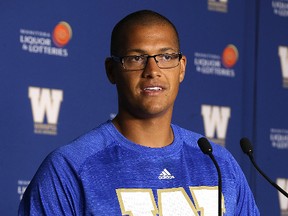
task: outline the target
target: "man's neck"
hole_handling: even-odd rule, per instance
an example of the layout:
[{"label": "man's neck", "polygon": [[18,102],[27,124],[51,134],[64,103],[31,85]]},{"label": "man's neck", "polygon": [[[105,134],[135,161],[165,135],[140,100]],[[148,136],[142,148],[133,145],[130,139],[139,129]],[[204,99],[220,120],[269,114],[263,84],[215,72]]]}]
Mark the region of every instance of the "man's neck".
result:
[{"label": "man's neck", "polygon": [[171,122],[171,118],[168,119],[160,117],[154,118],[145,119],[127,118],[128,117],[122,118],[118,115],[112,122],[121,134],[131,141],[138,144],[145,146],[154,148],[158,148],[166,146],[171,144],[174,139],[174,135],[170,124]]}]

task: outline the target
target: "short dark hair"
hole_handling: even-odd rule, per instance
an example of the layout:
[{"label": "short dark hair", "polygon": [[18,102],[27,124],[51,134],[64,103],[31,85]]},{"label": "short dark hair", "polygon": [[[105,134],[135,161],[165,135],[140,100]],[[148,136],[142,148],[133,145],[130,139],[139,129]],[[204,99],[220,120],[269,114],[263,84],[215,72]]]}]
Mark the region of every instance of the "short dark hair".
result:
[{"label": "short dark hair", "polygon": [[111,36],[110,53],[112,56],[116,52],[118,44],[117,45],[117,40],[124,26],[135,25],[142,25],[161,24],[165,24],[171,26],[172,28],[175,32],[179,49],[180,49],[180,44],[179,35],[177,30],[174,24],[166,17],[154,11],[150,10],[142,10],[131,13],[118,22],[113,29]]}]

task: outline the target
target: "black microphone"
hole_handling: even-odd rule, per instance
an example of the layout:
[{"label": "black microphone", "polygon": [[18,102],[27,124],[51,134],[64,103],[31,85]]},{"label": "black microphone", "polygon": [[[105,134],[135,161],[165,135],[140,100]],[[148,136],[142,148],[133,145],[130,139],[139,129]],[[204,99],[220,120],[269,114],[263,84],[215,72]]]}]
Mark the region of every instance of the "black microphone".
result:
[{"label": "black microphone", "polygon": [[252,163],[259,173],[273,186],[285,196],[288,198],[288,193],[285,191],[275,183],[259,168],[254,159],[253,154],[253,148],[249,140],[249,139],[244,137],[240,140],[240,144],[243,152],[248,155]]},{"label": "black microphone", "polygon": [[209,156],[212,160],[217,170],[218,176],[218,215],[221,216],[222,216],[222,181],[221,172],[218,164],[212,152],[213,151],[211,145],[208,140],[204,137],[202,137],[197,141],[198,145],[203,153],[209,155]]}]

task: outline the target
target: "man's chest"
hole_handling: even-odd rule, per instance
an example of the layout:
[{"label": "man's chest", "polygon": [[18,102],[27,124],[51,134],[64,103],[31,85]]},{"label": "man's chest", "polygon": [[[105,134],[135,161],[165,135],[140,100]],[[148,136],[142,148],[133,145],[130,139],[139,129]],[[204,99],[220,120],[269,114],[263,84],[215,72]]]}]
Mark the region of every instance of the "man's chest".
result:
[{"label": "man's chest", "polygon": [[[90,168],[88,173],[89,177],[89,181],[84,181],[83,185],[87,202],[87,211],[92,212],[96,215],[108,215],[104,212],[108,210],[109,215],[140,215],[138,216],[159,215],[171,216],[179,215],[184,216],[203,215],[205,210],[205,215],[214,215],[217,210],[217,198],[218,194],[217,179],[217,173],[209,175],[205,173],[197,171],[193,166],[188,168],[182,164],[162,162],[164,163],[150,163],[147,160],[146,164],[140,163],[135,163],[131,166],[121,163],[110,164],[104,167]],[[224,190],[233,188],[231,181],[224,180]],[[223,210],[226,208],[223,203]],[[230,190],[229,194],[232,194]],[[224,194],[223,199],[225,200]]]}]

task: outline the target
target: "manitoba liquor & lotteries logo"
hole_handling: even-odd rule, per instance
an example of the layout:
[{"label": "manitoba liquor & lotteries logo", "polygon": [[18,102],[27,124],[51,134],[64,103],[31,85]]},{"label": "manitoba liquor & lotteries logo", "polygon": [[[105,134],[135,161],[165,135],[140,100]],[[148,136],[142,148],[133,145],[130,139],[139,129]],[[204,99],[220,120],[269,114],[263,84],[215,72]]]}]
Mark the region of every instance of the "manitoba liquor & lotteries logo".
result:
[{"label": "manitoba liquor & lotteries logo", "polygon": [[23,51],[26,51],[30,53],[38,54],[42,54],[54,56],[64,57],[68,57],[68,50],[66,47],[71,39],[72,37],[72,29],[70,25],[64,21],[60,21],[54,28],[51,33],[45,31],[33,30],[21,28],[20,31],[20,40],[21,46]]}]

